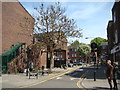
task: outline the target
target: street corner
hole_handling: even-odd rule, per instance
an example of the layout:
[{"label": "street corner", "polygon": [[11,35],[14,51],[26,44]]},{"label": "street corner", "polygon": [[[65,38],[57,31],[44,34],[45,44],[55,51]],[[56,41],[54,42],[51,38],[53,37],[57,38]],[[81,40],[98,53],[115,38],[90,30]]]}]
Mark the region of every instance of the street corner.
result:
[{"label": "street corner", "polygon": [[82,89],[86,90],[84,84],[83,86],[83,82],[88,72],[89,71],[85,71],[79,79],[77,83],[77,87],[80,88],[84,88]]},{"label": "street corner", "polygon": [[81,84],[83,87],[87,89],[87,88],[90,89],[88,88],[97,89],[109,89],[108,81],[105,79],[106,80],[97,79],[95,82],[94,79],[87,79],[85,78],[82,82]]}]

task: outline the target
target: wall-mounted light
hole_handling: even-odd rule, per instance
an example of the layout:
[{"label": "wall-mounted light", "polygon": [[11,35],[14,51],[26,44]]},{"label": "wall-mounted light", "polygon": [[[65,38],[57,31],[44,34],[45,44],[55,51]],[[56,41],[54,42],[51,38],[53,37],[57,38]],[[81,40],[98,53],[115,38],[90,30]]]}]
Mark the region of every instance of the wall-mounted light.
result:
[{"label": "wall-mounted light", "polygon": [[42,53],[46,52],[44,48],[41,52],[41,56],[42,54]]}]

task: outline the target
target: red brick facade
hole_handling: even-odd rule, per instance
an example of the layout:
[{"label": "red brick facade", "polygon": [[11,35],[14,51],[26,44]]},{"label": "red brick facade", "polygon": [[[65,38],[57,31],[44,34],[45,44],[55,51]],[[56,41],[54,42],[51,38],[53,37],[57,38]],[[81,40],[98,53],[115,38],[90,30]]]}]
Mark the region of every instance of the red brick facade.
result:
[{"label": "red brick facade", "polygon": [[[10,49],[11,45],[15,45],[21,43],[26,43],[28,45],[32,43],[32,39],[33,37],[32,33],[33,33],[34,20],[31,16],[24,8],[19,2],[3,2],[2,5],[2,52],[0,52],[0,53],[4,53],[6,51]],[[26,23],[26,27],[25,25]],[[27,18],[29,19],[26,19]]]},{"label": "red brick facade", "polygon": [[[55,47],[53,51],[54,51],[54,66],[56,67],[60,67],[62,63],[63,64],[66,64],[68,59],[67,50],[68,49],[67,46],[67,39],[66,38],[62,38],[64,39],[60,40],[56,47]],[[41,60],[41,67],[43,65],[47,68],[51,67],[50,66],[50,63],[49,56],[48,52],[47,52],[46,52],[48,48],[48,51],[53,49],[50,47],[52,46],[47,45],[49,46],[46,48],[45,47],[45,51],[41,57],[39,57],[39,60]],[[39,34],[39,38],[37,34],[36,33],[35,37],[37,40],[37,41],[41,43],[42,41],[42,37],[40,37],[44,34]]]},{"label": "red brick facade", "polygon": [[[26,45],[21,47],[20,49],[19,47],[19,50],[21,54],[19,55],[11,61],[10,62],[6,64],[7,69],[6,69],[8,73],[18,72],[22,72],[26,68],[28,63],[27,63],[28,61],[26,53],[22,51],[24,50],[21,49],[25,48],[31,44],[33,39],[33,34],[34,20],[33,18],[19,2],[2,2],[2,51],[0,53],[2,53],[2,54],[9,50],[12,47],[10,46],[16,45],[21,43],[25,43]],[[37,62],[37,60],[34,60],[36,64],[40,62]],[[8,57],[7,55],[8,59],[11,59]]]},{"label": "red brick facade", "polygon": [[69,46],[68,49],[68,57],[69,61],[74,63],[75,62],[79,62],[81,58],[77,53],[77,47],[73,46],[75,47],[72,46]]}]

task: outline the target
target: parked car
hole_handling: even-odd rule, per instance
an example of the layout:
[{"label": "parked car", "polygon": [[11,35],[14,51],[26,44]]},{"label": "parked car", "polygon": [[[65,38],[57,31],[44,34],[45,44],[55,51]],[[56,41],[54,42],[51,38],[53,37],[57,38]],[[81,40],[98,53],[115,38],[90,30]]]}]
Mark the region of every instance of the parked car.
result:
[{"label": "parked car", "polygon": [[68,63],[68,67],[73,67],[75,65],[72,63]]},{"label": "parked car", "polygon": [[81,62],[78,62],[74,63],[74,65],[83,65],[83,63]]}]

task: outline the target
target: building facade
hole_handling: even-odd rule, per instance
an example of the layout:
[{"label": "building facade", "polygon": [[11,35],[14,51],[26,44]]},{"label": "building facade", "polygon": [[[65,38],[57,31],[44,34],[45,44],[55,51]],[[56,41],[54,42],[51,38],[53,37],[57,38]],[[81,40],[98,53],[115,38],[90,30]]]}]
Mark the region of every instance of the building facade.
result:
[{"label": "building facade", "polygon": [[106,61],[108,58],[108,42],[102,42],[101,45],[101,63],[106,62]]},{"label": "building facade", "polygon": [[75,46],[69,46],[68,49],[68,58],[69,62],[73,63],[78,62],[79,62],[81,58],[79,54],[78,56],[77,49],[77,47]]},{"label": "building facade", "polygon": [[28,12],[21,4],[22,3],[15,1],[17,2],[2,2],[2,52],[1,50],[0,54],[2,54],[2,67],[3,73],[9,72],[10,73],[16,72],[23,71],[23,69],[27,68],[28,61],[27,58],[27,52],[26,54],[27,47],[33,44],[33,31],[34,23],[34,19]]},{"label": "building facade", "polygon": [[[49,38],[48,41],[44,34],[37,34],[33,36],[36,38],[37,42],[39,42],[41,45],[41,48],[45,48],[43,49],[42,50],[44,55],[42,59],[41,58],[42,57],[39,57],[39,61],[41,59],[41,66],[44,66],[46,68],[50,68],[50,52],[53,52],[54,53],[53,58],[54,59],[53,68],[56,67],[61,67],[62,65],[66,65],[67,63],[68,57],[67,52],[68,48],[67,50],[68,46],[67,48],[67,39],[65,38],[60,39],[62,40],[58,40],[58,42],[55,46],[50,43],[47,43],[46,42],[45,39],[41,39],[44,37],[46,38],[47,42],[48,42]],[[47,44],[43,44],[42,46],[42,43],[46,43]],[[55,35],[53,32],[53,37]]]},{"label": "building facade", "polygon": [[2,2],[2,52],[0,52],[1,53],[3,53],[10,49],[12,45],[15,45],[21,43],[26,43],[26,45],[30,45],[32,43],[33,35],[34,20],[33,18],[21,4],[20,2]]},{"label": "building facade", "polygon": [[112,10],[112,19],[113,20],[109,21],[107,28],[108,43],[109,47],[109,54],[110,58],[113,62],[118,61],[120,65],[120,0],[119,2],[115,2],[113,7]]}]

